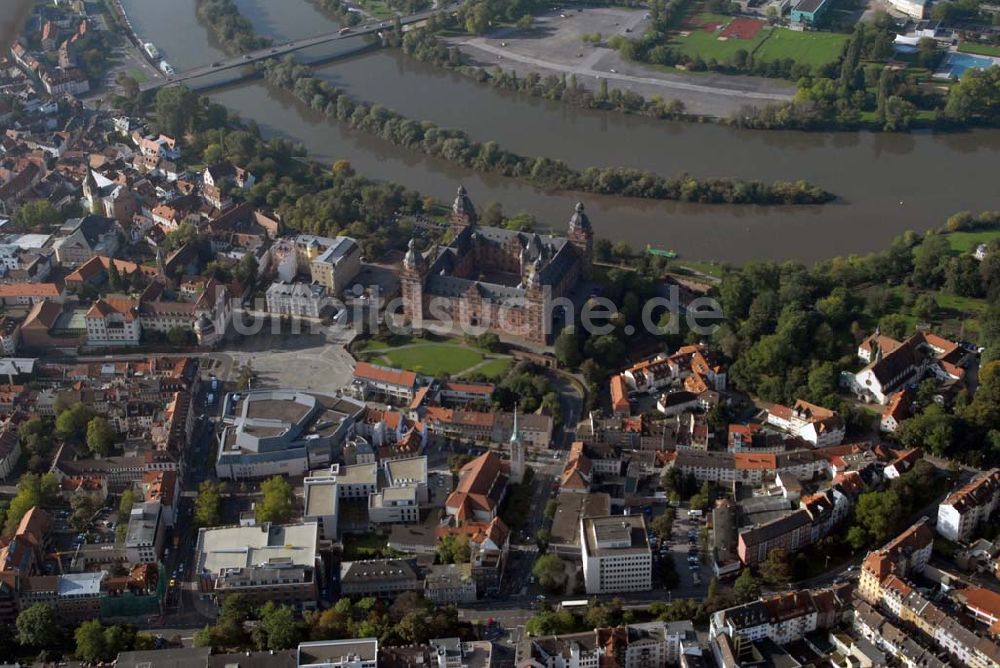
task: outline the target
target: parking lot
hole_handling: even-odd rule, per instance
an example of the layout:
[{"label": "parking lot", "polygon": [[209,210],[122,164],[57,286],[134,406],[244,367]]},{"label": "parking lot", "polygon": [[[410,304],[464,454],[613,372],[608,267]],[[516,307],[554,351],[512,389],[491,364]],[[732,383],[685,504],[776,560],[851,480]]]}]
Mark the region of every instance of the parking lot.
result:
[{"label": "parking lot", "polygon": [[662,579],[658,579],[662,566],[662,559],[669,555],[673,558],[679,584],[672,591],[673,595],[679,597],[697,597],[705,592],[712,573],[710,554],[703,550],[702,531],[705,527],[705,518],[689,518],[687,509],[677,508],[677,515],[672,527],[671,535],[665,539],[652,533],[651,544],[654,555],[654,587],[662,587]]}]

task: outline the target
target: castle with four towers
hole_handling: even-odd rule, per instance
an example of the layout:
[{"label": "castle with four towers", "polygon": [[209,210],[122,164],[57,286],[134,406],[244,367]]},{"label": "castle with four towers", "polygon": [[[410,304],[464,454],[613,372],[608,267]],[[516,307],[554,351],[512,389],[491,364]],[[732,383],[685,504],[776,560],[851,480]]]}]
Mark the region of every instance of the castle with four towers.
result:
[{"label": "castle with four towers", "polygon": [[552,300],[569,296],[579,281],[590,275],[593,249],[593,230],[582,203],[578,203],[570,220],[566,237],[480,226],[476,210],[464,187],[459,187],[451,212],[452,240],[430,259],[424,257],[412,239],[403,262],[401,285],[404,316],[415,326],[448,319],[457,327],[483,327],[499,335],[513,335],[532,343],[548,344],[553,334]]}]

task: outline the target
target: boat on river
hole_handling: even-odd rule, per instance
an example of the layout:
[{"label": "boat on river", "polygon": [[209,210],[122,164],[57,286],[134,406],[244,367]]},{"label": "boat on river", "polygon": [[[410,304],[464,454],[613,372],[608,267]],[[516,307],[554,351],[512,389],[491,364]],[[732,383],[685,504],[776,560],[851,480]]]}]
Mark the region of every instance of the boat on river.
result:
[{"label": "boat on river", "polygon": [[677,258],[678,254],[671,249],[654,248],[652,245],[647,244],[646,251],[647,255],[656,256],[672,259]]}]

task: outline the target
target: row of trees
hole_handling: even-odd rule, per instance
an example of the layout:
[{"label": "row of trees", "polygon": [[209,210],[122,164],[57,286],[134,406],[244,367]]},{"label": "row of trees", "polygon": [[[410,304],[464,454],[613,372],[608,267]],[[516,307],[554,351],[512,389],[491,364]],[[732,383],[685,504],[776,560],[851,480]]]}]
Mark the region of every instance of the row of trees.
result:
[{"label": "row of trees", "polygon": [[15,620],[15,633],[0,642],[5,643],[15,640],[23,650],[41,651],[47,655],[51,652],[56,653],[62,648],[70,649],[75,645],[74,657],[80,661],[88,663],[109,662],[114,660],[120,652],[149,650],[154,649],[155,639],[151,635],[137,632],[134,627],[125,625],[105,625],[99,620],[87,620],[76,628],[71,637],[62,626],[54,607],[47,603],[36,603],[21,611]]},{"label": "row of trees", "polygon": [[268,82],[292,93],[306,104],[357,129],[376,135],[394,144],[473,169],[521,179],[541,188],[566,189],[631,197],[707,203],[802,204],[829,202],[833,194],[802,181],[768,183],[719,178],[699,180],[687,175],[669,178],[643,170],[619,168],[589,168],[582,172],[572,169],[563,162],[544,157],[531,158],[506,151],[493,141],[482,143],[471,140],[464,131],[442,129],[431,123],[408,119],[382,106],[355,101],[328,82],[315,78],[310,69],[289,57],[282,61],[267,61],[262,67]]},{"label": "row of trees", "polygon": [[350,598],[342,598],[332,607],[322,611],[307,612],[298,620],[290,607],[269,601],[258,607],[241,594],[228,595],[222,604],[216,624],[206,627],[194,636],[195,646],[209,646],[218,651],[250,649],[277,650],[292,648],[302,641],[368,637],[376,637],[383,643],[396,645],[426,643],[430,638],[455,636],[458,629],[458,616],[455,607],[437,607],[414,592],[407,592],[397,597],[391,605],[376,598],[366,597],[353,602]]}]

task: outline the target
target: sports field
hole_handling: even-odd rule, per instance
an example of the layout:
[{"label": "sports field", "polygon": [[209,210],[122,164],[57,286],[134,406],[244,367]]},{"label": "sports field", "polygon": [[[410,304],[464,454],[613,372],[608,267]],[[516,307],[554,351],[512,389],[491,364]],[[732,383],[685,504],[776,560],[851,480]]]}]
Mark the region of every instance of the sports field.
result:
[{"label": "sports field", "polygon": [[691,17],[684,25],[685,31],[674,35],[670,42],[671,47],[692,58],[700,58],[706,62],[713,59],[721,63],[730,62],[734,55],[741,50],[746,51],[758,63],[773,62],[788,58],[811,67],[818,67],[837,60],[849,35],[827,32],[795,31],[779,27],[770,27],[755,19],[733,18],[715,14],[702,13]]},{"label": "sports field", "polygon": [[823,32],[805,32],[795,31],[784,28],[776,28],[770,31],[770,36],[762,43],[754,54],[754,60],[768,62],[790,58],[797,62],[814,67],[822,66],[834,61],[840,57],[844,43],[848,40],[849,36],[844,34]]}]

